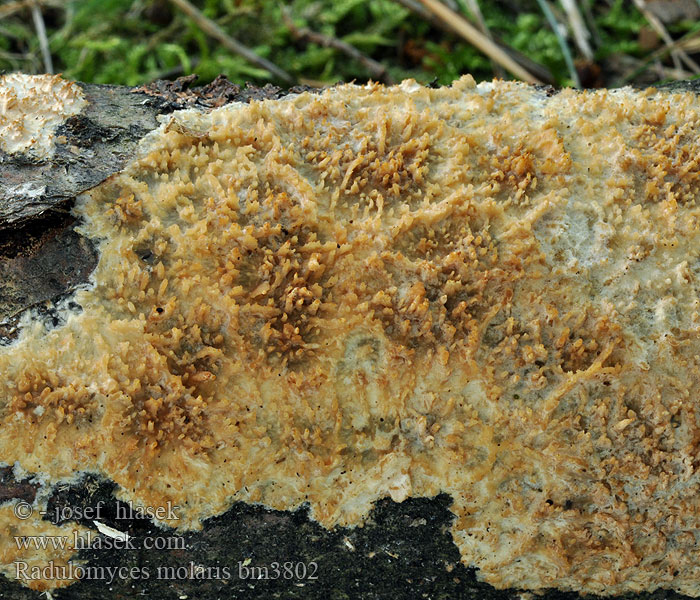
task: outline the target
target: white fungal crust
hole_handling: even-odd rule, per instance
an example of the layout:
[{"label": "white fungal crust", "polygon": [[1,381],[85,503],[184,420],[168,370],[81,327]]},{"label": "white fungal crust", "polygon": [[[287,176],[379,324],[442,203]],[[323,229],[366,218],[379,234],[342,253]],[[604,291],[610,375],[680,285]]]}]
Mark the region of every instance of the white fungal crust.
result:
[{"label": "white fungal crust", "polygon": [[239,499],[288,510],[308,501],[313,518],[325,526],[360,524],[377,498],[452,495],[453,535],[465,562],[494,587],[551,588],[606,594],[665,588],[700,596],[696,533],[700,528],[700,444],[699,229],[700,104],[695,95],[633,90],[558,93],[553,97],[525,84],[498,82],[478,86],[466,76],[449,88],[427,89],[410,82],[396,87],[344,85],[313,95],[224,107],[207,114],[180,112],[145,141],[142,156],[79,201],[84,234],[102,241],[94,288],[77,294],[84,311],[50,333],[30,333],[0,354],[0,458],[56,480],[84,470],[100,472],[121,485],[121,496],[143,506],[180,505],[180,520],[168,524],[189,529]]},{"label": "white fungal crust", "polygon": [[64,80],[58,75],[26,75],[19,72],[0,76],[0,149],[9,154],[26,153],[37,159],[44,159],[52,156],[54,145],[54,134],[58,126],[68,118],[79,113],[86,104],[82,90],[77,84]]}]

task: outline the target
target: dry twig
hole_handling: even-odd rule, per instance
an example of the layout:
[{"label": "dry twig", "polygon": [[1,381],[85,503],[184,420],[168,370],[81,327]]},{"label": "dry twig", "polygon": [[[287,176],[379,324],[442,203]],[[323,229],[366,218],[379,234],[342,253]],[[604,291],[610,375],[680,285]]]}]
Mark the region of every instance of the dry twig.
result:
[{"label": "dry twig", "polygon": [[169,0],[184,12],[207,34],[216,39],[229,50],[241,56],[253,64],[268,71],[279,79],[289,84],[295,83],[293,77],[275,64],[260,56],[227,34],[214,22],[208,18],[187,0]]},{"label": "dry twig", "polygon": [[542,82],[516,62],[511,56],[465,19],[437,0],[420,0],[423,6],[444,22],[458,34],[485,54],[521,80],[531,83],[541,84]]},{"label": "dry twig", "polygon": [[295,26],[293,21],[286,10],[283,9],[282,14],[285,22],[291,34],[295,39],[308,41],[326,47],[334,48],[362,64],[371,74],[376,79],[390,85],[394,83],[385,66],[379,62],[364,54],[359,50],[353,46],[339,39],[325,35],[321,33],[313,31],[307,28],[299,28]]}]

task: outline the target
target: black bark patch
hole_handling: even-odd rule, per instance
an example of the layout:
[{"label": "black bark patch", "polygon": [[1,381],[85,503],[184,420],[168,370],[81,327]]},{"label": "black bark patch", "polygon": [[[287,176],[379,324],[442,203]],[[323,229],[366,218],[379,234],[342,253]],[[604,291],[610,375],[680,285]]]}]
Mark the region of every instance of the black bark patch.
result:
[{"label": "black bark patch", "polygon": [[69,118],[61,125],[57,129],[56,136],[59,140],[62,136],[66,138],[65,143],[84,148],[88,148],[99,142],[106,142],[114,140],[121,132],[101,126],[90,118],[81,115],[77,115]]}]

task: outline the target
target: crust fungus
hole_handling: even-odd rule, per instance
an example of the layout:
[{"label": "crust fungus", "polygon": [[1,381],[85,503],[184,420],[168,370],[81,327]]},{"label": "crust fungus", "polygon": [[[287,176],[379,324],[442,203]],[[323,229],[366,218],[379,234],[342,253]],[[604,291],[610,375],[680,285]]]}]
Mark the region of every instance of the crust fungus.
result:
[{"label": "crust fungus", "polygon": [[53,136],[57,127],[68,118],[79,113],[86,104],[80,86],[62,79],[59,75],[43,75],[37,76],[17,73],[0,76],[0,149],[8,154],[27,153],[37,159],[45,159],[51,155],[54,143]]},{"label": "crust fungus", "polygon": [[523,84],[500,82],[479,84],[466,76],[449,88],[427,89],[410,82],[395,87],[342,85],[321,93],[227,106],[206,114],[183,110],[143,141],[141,153],[125,170],[79,198],[75,211],[84,221],[81,232],[99,242],[100,258],[91,289],[76,293],[84,311],[51,332],[27,331],[16,344],[0,350],[0,457],[55,481],[85,470],[100,472],[120,485],[120,496],[143,506],[182,506],[176,527],[193,528],[239,499],[288,510],[308,501],[312,517],[327,527],[360,524],[377,498],[452,494],[456,519],[451,530],[465,563],[478,567],[479,577],[497,587],[554,588],[610,595],[662,587],[700,596],[695,532],[700,528],[698,390],[700,384],[698,174],[700,101],[694,95],[632,90],[546,93]]}]

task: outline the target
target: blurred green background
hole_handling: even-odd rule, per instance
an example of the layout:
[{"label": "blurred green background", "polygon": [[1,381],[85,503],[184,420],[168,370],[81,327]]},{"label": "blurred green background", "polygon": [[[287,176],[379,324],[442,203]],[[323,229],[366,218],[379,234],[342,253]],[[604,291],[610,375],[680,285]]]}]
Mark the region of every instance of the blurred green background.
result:
[{"label": "blurred green background", "polygon": [[[478,80],[513,76],[454,27],[458,21],[470,24],[538,80],[558,86],[615,87],[629,83],[646,84],[700,75],[700,4],[695,0],[624,1],[620,0],[539,0],[531,1],[441,0],[450,17],[438,17],[434,1],[412,0],[186,0],[222,33],[288,73],[295,84],[323,85],[340,81],[379,79],[389,82],[411,77],[421,82],[447,83],[468,72]],[[222,73],[234,82],[285,83],[277,75],[230,50],[183,9],[181,2],[166,0],[11,0],[0,4],[0,70],[39,73],[51,69],[69,78],[87,82],[137,85],[160,78],[171,79],[194,72],[203,84]]]}]

